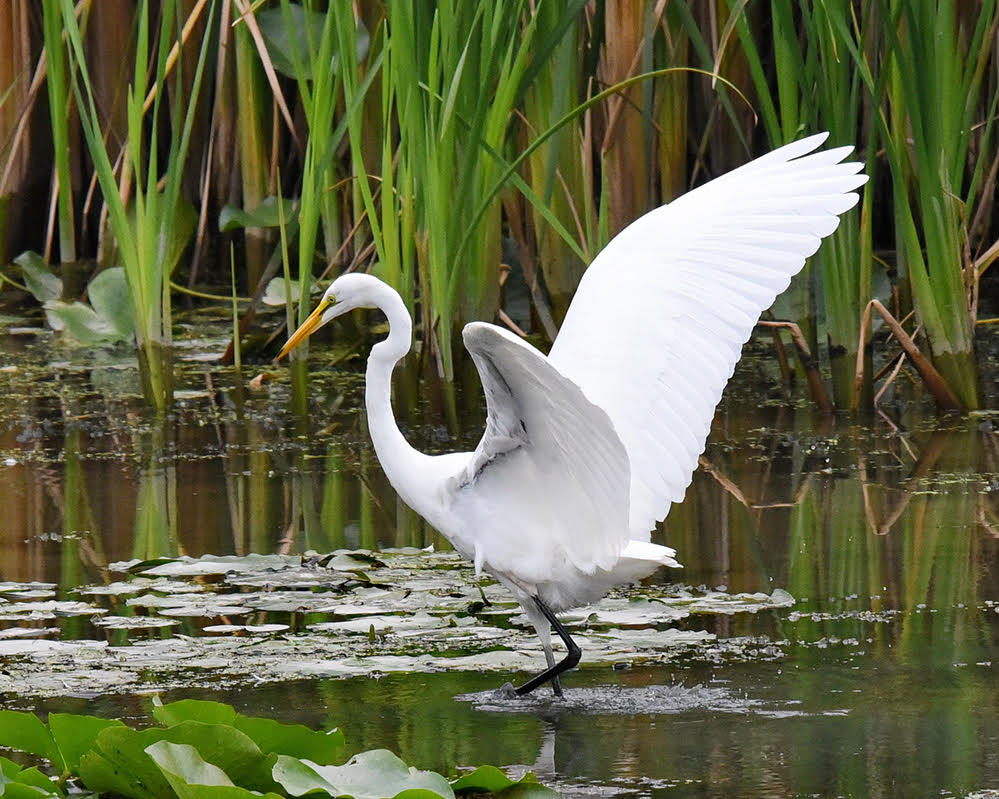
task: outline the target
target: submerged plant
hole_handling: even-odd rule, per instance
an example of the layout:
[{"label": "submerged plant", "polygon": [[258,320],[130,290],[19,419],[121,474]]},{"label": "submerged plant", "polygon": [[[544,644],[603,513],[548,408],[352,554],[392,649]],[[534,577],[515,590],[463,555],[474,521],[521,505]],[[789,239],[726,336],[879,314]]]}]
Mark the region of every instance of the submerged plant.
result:
[{"label": "submerged plant", "polygon": [[158,725],[138,731],[118,721],[67,713],[50,713],[47,724],[31,713],[0,709],[0,746],[24,751],[47,761],[51,776],[36,767],[25,767],[0,756],[0,793],[19,799],[62,799],[80,789],[131,799],[179,799],[301,796],[305,793],[362,799],[399,796],[452,799],[466,795],[548,799],[559,794],[538,784],[531,773],[514,782],[495,767],[483,766],[452,781],[437,773],[410,767],[386,749],[358,753],[341,765],[345,742],[339,729],[321,731],[238,713],[232,706],[210,701],[186,700],[165,704],[154,698],[152,714]]}]

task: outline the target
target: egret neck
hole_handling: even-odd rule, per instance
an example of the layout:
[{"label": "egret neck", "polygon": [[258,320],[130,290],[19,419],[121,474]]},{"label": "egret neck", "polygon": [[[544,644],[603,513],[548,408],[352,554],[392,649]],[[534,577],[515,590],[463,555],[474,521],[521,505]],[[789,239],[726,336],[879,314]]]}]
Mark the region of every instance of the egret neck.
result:
[{"label": "egret neck", "polygon": [[367,361],[365,395],[369,433],[378,459],[388,479],[408,505],[420,513],[426,504],[424,477],[434,472],[430,467],[431,457],[413,448],[399,429],[394,416],[391,397],[391,377],[395,366],[412,348],[412,322],[400,295],[388,286],[384,286],[377,300],[377,306],[387,317],[389,328],[388,336],[373,346]]}]

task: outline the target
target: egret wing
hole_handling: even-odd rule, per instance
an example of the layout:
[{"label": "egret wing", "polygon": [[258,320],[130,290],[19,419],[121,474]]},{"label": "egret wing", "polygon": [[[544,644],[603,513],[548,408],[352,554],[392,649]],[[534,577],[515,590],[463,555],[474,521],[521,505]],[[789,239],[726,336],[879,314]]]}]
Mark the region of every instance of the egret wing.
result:
[{"label": "egret wing", "polygon": [[[605,411],[595,405],[538,350],[502,328],[478,321],[463,328],[464,342],[478,369],[487,401],[486,431],[466,467],[455,479],[453,491],[473,497],[510,497],[509,504],[522,505],[531,496],[530,516],[519,526],[536,525],[536,530],[511,530],[511,535],[543,536],[550,548],[584,572],[612,568],[628,541],[628,503],[630,480],[628,455]],[[511,518],[522,509],[508,505]]]},{"label": "egret wing", "polygon": [[867,180],[857,163],[841,163],[852,148],[839,148],[810,154],[827,136],[822,134],[787,145],[720,177],[641,217],[612,240],[587,269],[550,353],[550,362],[608,414],[629,454],[631,467],[630,522],[632,538],[646,537],[656,521],[665,518],[671,502],[681,500],[702,452],[715,408],[757,320],[839,222],[839,216],[858,202],[855,190]]}]

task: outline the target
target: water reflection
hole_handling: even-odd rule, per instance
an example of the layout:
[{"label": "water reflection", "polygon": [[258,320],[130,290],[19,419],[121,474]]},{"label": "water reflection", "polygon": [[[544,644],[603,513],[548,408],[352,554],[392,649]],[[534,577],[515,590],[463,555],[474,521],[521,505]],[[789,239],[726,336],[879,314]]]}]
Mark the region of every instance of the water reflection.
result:
[{"label": "water reflection", "polygon": [[[739,709],[699,708],[619,714],[553,708],[550,712],[492,713],[454,697],[495,687],[495,674],[434,674],[269,686],[232,696],[249,713],[273,713],[304,722],[342,724],[357,749],[388,745],[413,764],[446,772],[481,762],[524,765],[574,791],[590,783],[649,796],[752,796],[767,795],[922,796],[999,786],[999,682],[994,665],[999,657],[999,442],[988,417],[859,424],[787,407],[758,407],[736,386],[722,405],[701,468],[658,536],[680,552],[684,573],[660,576],[740,592],[787,590],[799,601],[791,611],[688,618],[683,625],[753,641],[761,653],[773,641],[781,644],[775,658],[703,659],[629,671],[583,670],[573,675],[572,686],[708,685],[753,702]],[[308,416],[290,415],[288,385],[277,379],[255,393],[237,373],[192,366],[180,382],[176,411],[164,421],[148,415],[126,371],[112,364],[64,371],[59,382],[40,382],[29,373],[5,373],[0,407],[0,581],[54,582],[63,596],[77,585],[108,582],[111,561],[176,555],[321,552],[347,547],[448,545],[400,502],[385,481],[367,441],[357,376],[321,371],[312,381]],[[482,413],[473,389],[411,410],[404,425],[415,444],[437,450],[474,447]],[[86,620],[60,619],[62,637],[82,636]],[[125,698],[93,701],[91,708],[118,701],[140,716],[143,706]],[[458,434],[446,420],[453,412],[467,420]]]}]

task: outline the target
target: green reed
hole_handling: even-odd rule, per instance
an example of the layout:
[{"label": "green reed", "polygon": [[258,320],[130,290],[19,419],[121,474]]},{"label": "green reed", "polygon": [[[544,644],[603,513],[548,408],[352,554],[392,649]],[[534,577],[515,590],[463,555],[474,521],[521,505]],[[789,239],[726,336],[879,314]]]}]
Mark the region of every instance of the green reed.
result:
[{"label": "green reed", "polygon": [[[70,0],[61,0],[62,19],[69,42],[70,63],[79,76],[73,83],[82,128],[102,192],[121,265],[125,270],[135,323],[136,342],[145,366],[146,389],[151,402],[162,411],[171,401],[169,369],[164,367],[163,348],[172,344],[170,276],[193,230],[191,214],[181,199],[182,173],[186,162],[212,26],[202,40],[188,98],[183,96],[184,79],[172,84],[173,97],[166,99],[170,47],[181,46],[180,34],[183,21],[180,6],[170,0],[160,3],[160,25],[154,30],[150,2],[141,2],[136,15],[136,54],[133,78],[127,97],[127,121],[128,139],[117,170],[114,162],[118,156],[105,139],[80,28]],[[167,116],[172,134],[165,146],[166,162],[161,172],[160,122]],[[152,107],[147,118],[146,101],[152,90]],[[183,59],[178,59],[176,70],[182,70]],[[213,7],[206,19],[214,20]]]},{"label": "green reed", "polygon": [[[76,7],[68,0],[43,0],[40,30],[32,33],[49,50],[45,72],[50,112],[40,136],[36,113],[13,133],[11,102],[31,104],[23,63],[15,83],[0,69],[5,192],[27,141],[53,141],[48,175],[55,192],[59,260],[118,258],[127,269],[142,359],[155,364],[152,348],[170,342],[170,273],[182,260],[195,210],[207,232],[219,207],[233,204],[252,214],[281,188],[298,202],[296,251],[303,298],[322,267],[371,269],[399,290],[416,318],[424,362],[453,377],[463,322],[499,316],[504,236],[513,245],[531,291],[534,316],[550,339],[586,264],[616,230],[641,213],[771,147],[824,128],[831,131],[830,145],[855,144],[871,179],[859,208],[849,213],[775,311],[796,321],[829,368],[836,405],[870,404],[872,368],[864,368],[866,397],[851,392],[865,309],[875,294],[900,318],[916,310],[907,326],[966,407],[978,402],[972,344],[978,287],[974,260],[998,235],[989,208],[999,93],[995,76],[996,0],[970,7],[947,0],[916,4],[887,0],[705,4],[689,2],[614,4],[517,0],[509,4],[387,1],[381,5],[289,0],[222,0],[215,6],[166,0],[139,1],[127,30],[137,57],[122,71],[84,58],[101,41],[125,42],[98,5]],[[249,221],[235,244],[242,255],[237,282],[254,289],[276,258],[277,234]],[[217,265],[191,269],[189,282],[231,283],[222,258]],[[87,181],[96,179],[112,236],[92,234],[98,215]],[[46,215],[1,212],[0,226],[25,217],[45,235]],[[229,242],[198,239],[198,253],[227,250]],[[187,42],[178,44],[191,8],[200,14]],[[166,395],[166,379],[151,378],[150,395]],[[174,45],[182,51],[175,65],[167,57]],[[898,274],[877,265],[898,260]]]},{"label": "green reed", "polygon": [[974,357],[973,314],[974,267],[965,253],[971,233],[969,225],[980,202],[987,202],[993,190],[984,173],[989,159],[976,156],[995,147],[994,122],[998,94],[984,95],[986,71],[992,58],[999,17],[995,0],[985,0],[972,11],[949,0],[912,4],[891,0],[879,0],[878,11],[886,21],[884,68],[888,78],[883,140],[893,179],[893,205],[900,267],[908,281],[914,309],[924,327],[934,363],[966,408],[978,407],[979,395]]},{"label": "green reed", "polygon": [[[761,119],[772,147],[782,145],[816,130],[830,131],[829,147],[855,143],[870,103],[861,75],[849,53],[854,50],[870,35],[870,3],[855,4],[845,0],[826,0],[803,8],[786,0],[772,0],[770,34],[765,39],[745,8],[735,22],[740,44],[747,58]],[[872,297],[872,231],[869,214],[875,186],[872,181],[865,190],[861,207],[844,214],[836,231],[823,243],[813,262],[795,281],[789,294],[791,311],[814,349],[821,340],[827,347],[835,403],[844,408],[851,401],[860,335],[860,323],[865,307]],[[859,154],[869,175],[873,173],[876,151],[870,139]],[[869,398],[871,368],[866,369]]]},{"label": "green reed", "polygon": [[46,83],[48,94],[55,167],[55,182],[57,186],[58,227],[59,235],[59,255],[62,263],[71,263],[76,261],[75,217],[72,176],[70,162],[69,122],[71,118],[68,88],[69,75],[66,53],[62,43],[63,23],[58,0],[43,0],[43,25],[46,59]]}]

